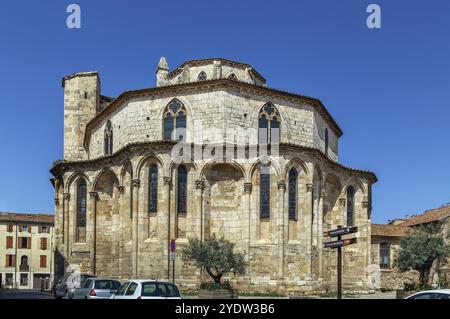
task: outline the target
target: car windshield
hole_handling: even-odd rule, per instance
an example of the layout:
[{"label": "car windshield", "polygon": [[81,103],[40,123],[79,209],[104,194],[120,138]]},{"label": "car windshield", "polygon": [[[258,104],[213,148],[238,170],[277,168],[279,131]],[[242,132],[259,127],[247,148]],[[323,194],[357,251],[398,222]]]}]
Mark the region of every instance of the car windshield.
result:
[{"label": "car windshield", "polygon": [[145,297],[178,297],[180,296],[177,288],[171,284],[159,283],[152,282],[142,283],[142,291],[141,295]]},{"label": "car windshield", "polygon": [[96,280],[95,282],[94,289],[105,290],[114,290],[118,288],[118,282],[117,282],[110,280]]}]

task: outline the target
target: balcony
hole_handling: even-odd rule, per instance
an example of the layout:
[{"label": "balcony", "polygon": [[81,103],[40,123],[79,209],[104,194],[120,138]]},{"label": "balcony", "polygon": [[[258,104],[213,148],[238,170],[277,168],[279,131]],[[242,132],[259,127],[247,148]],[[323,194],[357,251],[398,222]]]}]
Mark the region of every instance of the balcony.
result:
[{"label": "balcony", "polygon": [[28,272],[29,270],[29,265],[25,264],[24,265],[20,265],[19,268],[20,271],[23,272]]}]

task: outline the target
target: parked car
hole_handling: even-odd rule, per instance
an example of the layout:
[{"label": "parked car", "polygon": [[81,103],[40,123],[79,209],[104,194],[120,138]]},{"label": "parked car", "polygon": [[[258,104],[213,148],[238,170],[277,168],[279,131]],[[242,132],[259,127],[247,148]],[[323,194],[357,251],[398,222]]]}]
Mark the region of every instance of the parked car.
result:
[{"label": "parked car", "polygon": [[406,299],[445,299],[450,300],[450,289],[442,289],[438,290],[431,290],[418,292],[405,298]]},{"label": "parked car", "polygon": [[114,280],[110,279],[94,278],[88,278],[80,288],[75,289],[73,296],[73,299],[108,299],[112,296],[112,292],[116,291],[121,285],[119,281]]},{"label": "parked car", "polygon": [[72,299],[75,289],[80,288],[84,283],[86,279],[91,278],[95,278],[96,276],[85,274],[77,274],[69,273],[64,275],[64,277],[60,280],[56,286],[54,294],[55,299],[59,299],[63,298],[68,299]]},{"label": "parked car", "polygon": [[117,291],[113,291],[113,295],[110,299],[182,299],[181,295],[177,287],[171,283],[161,282],[149,280],[131,280],[124,283]]}]

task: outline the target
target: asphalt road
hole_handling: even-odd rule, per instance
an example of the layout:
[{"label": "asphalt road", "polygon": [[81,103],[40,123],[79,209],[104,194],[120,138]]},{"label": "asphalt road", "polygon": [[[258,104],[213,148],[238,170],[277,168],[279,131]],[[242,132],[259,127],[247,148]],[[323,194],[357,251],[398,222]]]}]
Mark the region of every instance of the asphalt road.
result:
[{"label": "asphalt road", "polygon": [[28,290],[12,290],[0,289],[0,299],[54,299],[53,295],[47,294],[43,294],[38,291]]}]

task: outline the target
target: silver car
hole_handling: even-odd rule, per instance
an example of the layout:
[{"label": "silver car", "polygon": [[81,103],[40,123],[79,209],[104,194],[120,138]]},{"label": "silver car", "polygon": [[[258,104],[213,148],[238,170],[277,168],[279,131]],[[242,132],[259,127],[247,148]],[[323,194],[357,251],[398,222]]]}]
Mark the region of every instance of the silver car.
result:
[{"label": "silver car", "polygon": [[120,282],[111,279],[97,278],[88,278],[81,287],[75,290],[74,295],[74,299],[109,299],[113,294],[120,286]]},{"label": "silver car", "polygon": [[65,298],[66,299],[72,299],[74,295],[75,290],[80,287],[84,285],[85,281],[90,278],[95,278],[96,276],[84,274],[79,274],[69,273],[64,275],[64,276],[58,283],[55,288],[55,292],[54,293],[55,299]]}]

